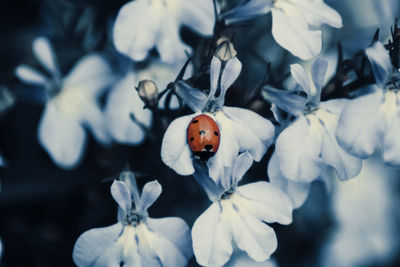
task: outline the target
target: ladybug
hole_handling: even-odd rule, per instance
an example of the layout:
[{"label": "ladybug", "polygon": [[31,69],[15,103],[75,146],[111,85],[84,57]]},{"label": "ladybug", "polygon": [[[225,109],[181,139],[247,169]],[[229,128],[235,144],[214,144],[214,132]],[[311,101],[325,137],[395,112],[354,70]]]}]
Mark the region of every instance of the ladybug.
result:
[{"label": "ladybug", "polygon": [[218,150],[220,142],[220,131],[214,119],[204,114],[202,114],[195,117],[191,120],[187,129],[187,141],[192,152],[195,158],[203,161],[207,161],[211,157],[215,155]]}]

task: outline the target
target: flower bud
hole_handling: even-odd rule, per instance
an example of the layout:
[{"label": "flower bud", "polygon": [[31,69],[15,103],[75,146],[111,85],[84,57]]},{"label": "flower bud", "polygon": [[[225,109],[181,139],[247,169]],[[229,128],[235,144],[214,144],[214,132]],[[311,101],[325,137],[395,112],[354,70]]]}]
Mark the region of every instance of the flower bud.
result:
[{"label": "flower bud", "polygon": [[218,46],[214,55],[222,61],[228,61],[233,58],[237,55],[237,53],[234,47],[232,42],[231,42],[225,37],[221,37],[217,42]]},{"label": "flower bud", "polygon": [[153,81],[149,80],[143,80],[139,82],[137,89],[139,96],[148,108],[149,107],[153,107],[157,106],[158,102],[158,90],[157,86]]}]

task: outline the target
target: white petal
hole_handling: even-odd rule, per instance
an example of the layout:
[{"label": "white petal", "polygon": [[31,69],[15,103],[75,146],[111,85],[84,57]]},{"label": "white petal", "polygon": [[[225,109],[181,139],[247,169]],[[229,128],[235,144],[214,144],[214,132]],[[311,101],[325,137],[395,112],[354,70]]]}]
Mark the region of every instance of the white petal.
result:
[{"label": "white petal", "polygon": [[386,112],[386,119],[387,123],[386,126],[386,130],[384,134],[384,138],[382,146],[383,150],[383,156],[385,163],[389,164],[396,167],[400,167],[400,117],[399,100],[400,100],[398,91],[390,91],[385,94],[386,102],[385,100]]},{"label": "white petal", "polygon": [[232,174],[233,184],[237,184],[252,165],[253,163],[253,157],[247,152],[240,154],[236,160],[234,165],[233,168]]},{"label": "white petal", "polygon": [[134,87],[136,84],[135,76],[131,73],[129,73],[119,82],[114,86],[108,96],[105,111],[105,119],[110,133],[115,140],[119,143],[133,145],[143,142],[145,135],[144,129],[141,127],[131,119],[130,114],[132,113],[137,121],[138,121],[146,127],[150,127],[152,120],[152,113],[147,109],[143,109],[144,104],[139,97]]},{"label": "white petal", "polygon": [[129,189],[125,183],[115,180],[114,181],[111,187],[111,192],[112,196],[124,212],[125,214],[129,214],[130,211],[132,206],[131,194]]},{"label": "white petal", "polygon": [[17,78],[18,78],[22,81],[29,84],[45,86],[48,82],[48,78],[43,75],[43,74],[29,66],[25,65],[19,65],[15,70],[15,74]]},{"label": "white petal", "polygon": [[310,191],[310,187],[311,183],[305,182],[294,182],[289,180],[285,178],[281,172],[279,165],[278,157],[277,157],[275,151],[271,157],[268,164],[268,176],[271,184],[281,189],[290,199],[294,209],[301,207],[306,200]]},{"label": "white petal", "polygon": [[161,157],[164,163],[171,168],[175,170],[178,174],[183,175],[189,175],[193,174],[194,170],[191,152],[188,144],[187,143],[187,128],[192,118],[198,114],[192,114],[175,119],[169,126],[166,131],[163,138],[161,149]]},{"label": "white petal", "polygon": [[222,65],[222,63],[220,59],[214,56],[213,56],[210,67],[210,90],[209,97],[213,97],[216,92],[217,89]]},{"label": "white petal", "polygon": [[311,67],[311,73],[312,79],[316,89],[316,93],[313,99],[313,103],[319,104],[320,102],[321,91],[323,87],[326,73],[328,68],[328,61],[319,57],[313,62],[313,63]]},{"label": "white petal", "polygon": [[381,42],[375,42],[371,47],[367,48],[365,52],[371,64],[375,79],[379,87],[384,88],[390,77],[392,73],[392,65],[388,51],[386,50]]},{"label": "white petal", "polygon": [[142,192],[141,197],[139,208],[142,212],[146,211],[158,198],[162,192],[162,188],[160,184],[159,184],[157,180],[154,180],[154,181],[146,183],[144,187]]},{"label": "white petal", "polygon": [[63,90],[69,90],[74,89],[79,90],[83,90],[92,94],[95,96],[99,96],[108,87],[109,87],[114,80],[111,69],[109,65],[105,59],[101,56],[97,54],[90,54],[81,58],[74,66],[67,76],[63,80]]},{"label": "white petal", "polygon": [[207,100],[207,96],[201,91],[198,89],[192,87],[187,84],[183,81],[177,81],[175,84],[175,89],[177,94],[184,100],[185,104],[195,112],[201,112],[204,108],[206,104]]},{"label": "white petal", "polygon": [[38,133],[39,141],[44,148],[50,155],[54,162],[59,166],[63,168],[72,168],[76,166],[82,158],[86,141],[86,133],[80,124],[75,120],[63,115],[58,109],[55,103],[49,101],[46,106],[39,124],[39,128]]},{"label": "white petal", "polygon": [[[223,112],[227,114],[228,117],[232,119],[233,123],[233,132],[239,144],[239,151],[248,151],[253,157],[255,161],[260,161],[273,141],[275,133],[275,129],[272,123],[268,120],[262,117],[256,113],[246,109],[231,107],[224,107]],[[223,138],[221,132],[221,139]]]},{"label": "white petal", "polygon": [[73,260],[76,265],[80,267],[86,267],[93,266],[96,262],[99,257],[115,242],[122,230],[122,223],[118,223],[111,226],[102,228],[97,228],[89,230],[84,233],[79,237],[74,246],[73,253]]},{"label": "white petal", "polygon": [[32,49],[34,54],[37,59],[43,66],[43,67],[51,73],[57,75],[59,74],[59,71],[57,65],[54,51],[52,46],[48,39],[44,37],[38,37],[36,38],[35,38],[32,44]]},{"label": "white petal", "polygon": [[311,88],[310,82],[309,82],[307,74],[303,67],[299,64],[291,64],[290,67],[291,74],[293,78],[300,86],[304,91],[307,95],[309,99],[310,98],[317,93],[313,91],[313,88]]},{"label": "white petal", "polygon": [[159,16],[149,4],[147,0],[137,0],[135,1],[130,1],[121,8],[116,18],[113,30],[113,38],[115,47],[118,51],[136,61],[144,60],[149,50],[155,46],[160,24],[162,22]]},{"label": "white petal", "polygon": [[272,34],[277,43],[294,55],[304,60],[310,59],[320,53],[322,47],[321,30],[310,30],[308,25],[301,13],[290,5],[287,9],[284,10],[272,8]]},{"label": "white petal", "polygon": [[375,150],[380,144],[382,140],[382,133],[384,130],[385,119],[380,107],[383,103],[384,97],[381,90],[377,90],[376,92],[351,100],[344,108],[339,120],[336,134],[338,142],[345,150],[354,155],[363,158],[371,156]]},{"label": "white petal", "polygon": [[236,191],[242,198],[237,198],[233,195],[232,199],[236,204],[240,206],[239,208],[245,209],[261,220],[270,223],[290,224],[292,221],[292,210],[293,208],[290,200],[287,195],[278,188],[271,184],[264,181],[261,181],[252,183],[241,186],[238,187]]},{"label": "white petal", "polygon": [[254,18],[258,16],[266,14],[270,12],[272,4],[272,0],[250,0],[241,5],[238,6],[222,14],[222,16],[225,20],[228,25],[234,23],[249,20]]},{"label": "white petal", "polygon": [[240,61],[239,61],[237,57],[235,57],[226,62],[226,63],[223,69],[222,75],[220,81],[220,87],[221,91],[219,96],[216,99],[217,104],[218,102],[219,107],[223,107],[225,100],[225,96],[227,91],[236,80],[240,74],[242,67],[242,65]]},{"label": "white petal", "polygon": [[196,0],[183,0],[182,3],[182,12],[181,14],[183,23],[203,35],[212,35],[214,27],[215,19],[214,9],[213,4],[213,0],[204,0],[200,1]]},{"label": "white petal", "polygon": [[301,116],[294,121],[291,125],[281,132],[276,141],[276,151],[279,161],[282,174],[288,179],[299,182],[309,182],[317,178],[321,174],[322,163],[320,160],[319,155],[321,151],[321,143],[322,141],[318,122],[311,121],[304,116]]},{"label": "white petal", "polygon": [[218,203],[213,203],[195,222],[192,229],[193,248],[196,260],[201,266],[222,266],[228,261],[232,253],[232,235],[229,223],[221,215],[221,208]]}]

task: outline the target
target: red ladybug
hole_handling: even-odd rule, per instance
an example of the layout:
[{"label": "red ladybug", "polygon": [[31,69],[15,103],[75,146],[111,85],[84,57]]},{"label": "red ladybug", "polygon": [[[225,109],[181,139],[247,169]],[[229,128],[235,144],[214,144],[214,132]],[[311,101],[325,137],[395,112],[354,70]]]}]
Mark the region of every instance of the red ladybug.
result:
[{"label": "red ladybug", "polygon": [[196,159],[200,159],[202,161],[207,161],[211,157],[215,155],[218,150],[220,142],[220,132],[218,126],[214,120],[210,117],[202,113],[201,115],[194,117],[189,124],[187,131],[187,141]]}]

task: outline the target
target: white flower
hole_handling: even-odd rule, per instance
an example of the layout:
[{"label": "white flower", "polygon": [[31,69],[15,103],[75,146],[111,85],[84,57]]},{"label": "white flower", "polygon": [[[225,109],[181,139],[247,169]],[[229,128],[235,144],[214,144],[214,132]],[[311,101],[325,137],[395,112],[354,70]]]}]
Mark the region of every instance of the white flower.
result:
[{"label": "white flower", "polygon": [[126,55],[137,62],[145,59],[150,49],[155,46],[163,62],[172,63],[186,58],[185,51],[189,49],[181,40],[179,34],[180,24],[188,26],[197,32],[203,35],[212,35],[215,19],[212,0],[135,0],[124,5],[119,12],[114,25],[113,36],[115,46],[118,51]]},{"label": "white flower", "polygon": [[399,104],[400,99],[398,87],[398,82],[400,77],[400,73],[396,70],[392,73],[393,68],[388,54],[381,42],[377,42],[365,51],[372,67],[377,85],[373,87],[373,92],[350,101],[345,107],[341,115],[337,131],[337,138],[341,146],[350,153],[362,158],[366,158],[372,155],[377,148],[382,149],[384,161],[388,164],[395,166],[400,166],[400,119],[398,115],[400,111]]},{"label": "white flower", "polygon": [[[297,64],[291,65],[291,72],[292,76],[296,82],[295,88],[291,92],[270,88],[266,89],[266,97],[277,106],[297,118],[279,134],[276,143],[276,155],[279,161],[280,170],[284,177],[290,180],[298,182],[310,182],[318,178],[328,168],[334,168],[338,177],[342,180],[347,180],[357,175],[361,168],[361,160],[349,154],[340,147],[336,140],[335,133],[340,113],[347,100],[341,99],[337,99],[320,102],[320,96],[324,78],[327,67],[327,62],[318,58],[312,66],[311,71],[314,86],[311,86],[305,71],[301,66]],[[306,93],[307,97],[297,94],[300,92]]]},{"label": "white flower", "polygon": [[[192,249],[189,228],[185,222],[181,219],[176,217],[171,217],[156,219],[148,217],[147,209],[154,203],[161,193],[161,185],[156,181],[149,182],[144,186],[141,196],[138,191],[132,172],[122,172],[121,177],[124,182],[114,181],[111,190],[112,196],[119,206],[118,219],[118,223],[108,227],[91,229],[82,234],[75,243],[73,254],[73,259],[76,265],[80,267],[91,266],[97,267],[120,266],[128,267],[139,266],[182,267],[186,265],[188,261],[192,256]],[[132,201],[135,206],[132,208]]]},{"label": "white flower", "polygon": [[[274,137],[274,128],[271,122],[251,111],[246,109],[223,106],[226,92],[236,79],[240,73],[241,69],[241,64],[236,56],[225,62],[214,56],[212,60],[210,74],[210,80],[211,88],[208,96],[199,90],[191,87],[182,82],[177,82],[177,93],[184,99],[186,104],[196,113],[175,119],[170,125],[166,131],[163,140],[161,150],[161,156],[164,163],[176,171],[179,175],[189,175],[193,174],[195,170],[193,162],[192,154],[189,146],[187,142],[187,129],[191,120],[195,117],[201,114],[206,114],[215,120],[220,132],[220,142],[219,147],[214,156],[210,158],[207,162],[210,177],[216,180],[223,174],[225,167],[231,167],[239,152],[249,151],[256,161],[260,161]],[[216,96],[217,88],[220,93]]]},{"label": "white flower", "polygon": [[223,16],[228,23],[232,23],[247,20],[263,14],[272,13],[272,35],[278,44],[296,56],[304,60],[310,59],[321,53],[322,43],[322,34],[320,29],[323,24],[327,24],[338,29],[342,27],[342,20],[340,15],[333,9],[327,5],[321,0],[251,0],[223,14]]},{"label": "white flower", "polygon": [[247,151],[239,156],[232,167],[218,183],[214,183],[204,172],[195,173],[195,177],[208,193],[213,203],[195,222],[192,229],[193,249],[198,263],[203,266],[222,266],[228,261],[233,251],[232,240],[238,248],[244,251],[254,260],[260,262],[268,260],[277,247],[277,240],[273,229],[263,222],[271,223],[290,224],[292,220],[292,206],[288,197],[279,189],[264,181],[238,186],[239,181],[252,164],[253,159]]},{"label": "white flower", "polygon": [[65,168],[71,168],[76,166],[79,162],[85,149],[86,137],[85,127],[88,127],[98,141],[104,144],[109,143],[109,138],[98,100],[104,91],[110,84],[113,80],[113,76],[110,67],[103,57],[97,54],[90,54],[85,56],[78,61],[72,69],[69,74],[62,78],[56,60],[53,50],[49,41],[43,37],[38,37],[33,42],[33,52],[37,59],[43,66],[45,70],[52,74],[50,78],[30,67],[25,65],[18,66],[15,71],[16,76],[24,82],[29,84],[41,86],[45,88],[47,93],[47,100],[43,114],[39,124],[38,137],[41,144],[58,166]]},{"label": "white flower", "polygon": [[278,265],[274,259],[268,260],[261,262],[257,262],[252,259],[244,252],[239,251],[235,251],[232,255],[231,259],[226,263],[225,267],[278,267]]}]

